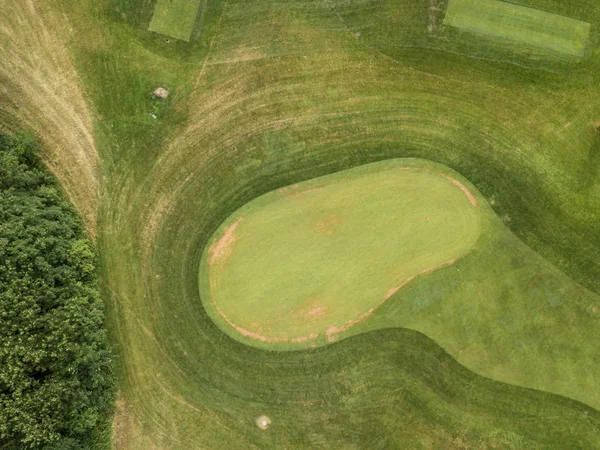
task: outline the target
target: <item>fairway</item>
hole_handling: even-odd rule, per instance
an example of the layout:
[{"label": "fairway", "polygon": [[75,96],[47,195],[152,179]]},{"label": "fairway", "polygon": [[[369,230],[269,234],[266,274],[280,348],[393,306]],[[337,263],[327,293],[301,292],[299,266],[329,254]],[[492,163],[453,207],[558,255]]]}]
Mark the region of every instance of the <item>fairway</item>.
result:
[{"label": "fairway", "polygon": [[157,0],[152,18],[148,30],[157,32],[167,36],[189,42],[191,37],[199,10],[206,0]]},{"label": "fairway", "polygon": [[204,303],[218,323],[226,322],[225,330],[260,342],[301,344],[334,339],[338,333],[365,319],[382,303],[415,276],[448,265],[469,252],[480,234],[477,202],[464,185],[442,172],[413,165],[402,159],[371,164],[280,189],[260,197],[236,211],[219,229],[204,254],[200,280]]},{"label": "fairway", "polygon": [[450,0],[444,20],[444,24],[484,36],[512,42],[529,47],[533,47],[551,52],[583,57],[584,55],[591,27],[589,23],[536,9],[496,0]]}]

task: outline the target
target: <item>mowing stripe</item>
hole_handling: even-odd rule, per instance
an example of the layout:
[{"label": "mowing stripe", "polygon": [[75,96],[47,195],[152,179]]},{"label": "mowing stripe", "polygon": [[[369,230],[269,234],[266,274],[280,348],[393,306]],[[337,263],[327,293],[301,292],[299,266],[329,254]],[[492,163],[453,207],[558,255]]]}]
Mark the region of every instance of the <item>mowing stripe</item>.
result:
[{"label": "mowing stripe", "polygon": [[443,24],[469,31],[485,36],[546,50],[553,53],[566,54],[580,57],[584,56],[591,25],[582,21],[532,8],[496,0],[450,0]]}]

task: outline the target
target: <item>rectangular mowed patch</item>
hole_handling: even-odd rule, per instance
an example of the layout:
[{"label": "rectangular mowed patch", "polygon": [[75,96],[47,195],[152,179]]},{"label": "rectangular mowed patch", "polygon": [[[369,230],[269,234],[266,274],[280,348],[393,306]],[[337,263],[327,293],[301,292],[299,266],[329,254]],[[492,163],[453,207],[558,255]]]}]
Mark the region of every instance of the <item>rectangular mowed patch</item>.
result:
[{"label": "rectangular mowed patch", "polygon": [[149,30],[155,32],[174,38],[189,42],[193,31],[199,9],[205,0],[157,0],[155,7],[154,13],[149,26]]},{"label": "rectangular mowed patch", "polygon": [[472,32],[490,38],[494,38],[526,47],[533,47],[553,53],[583,57],[584,55],[591,27],[589,23],[560,15],[498,0],[450,0],[444,20],[445,25]]}]

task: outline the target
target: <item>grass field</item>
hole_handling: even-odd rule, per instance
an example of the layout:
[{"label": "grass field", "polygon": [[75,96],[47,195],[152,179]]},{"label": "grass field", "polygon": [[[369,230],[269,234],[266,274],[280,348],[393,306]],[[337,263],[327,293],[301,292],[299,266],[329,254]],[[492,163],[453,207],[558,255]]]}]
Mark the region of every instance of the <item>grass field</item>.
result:
[{"label": "grass field", "polygon": [[[207,2],[202,33],[197,40],[164,42],[165,37],[147,30],[155,5],[145,0],[0,2],[0,27],[5,59],[0,67],[0,126],[33,128],[48,142],[63,142],[45,159],[62,181],[72,177],[71,150],[93,148],[99,174],[83,184],[63,184],[78,206],[97,205],[97,231],[103,296],[107,306],[110,335],[118,354],[118,397],[113,446],[117,449],[265,448],[450,448],[595,449],[600,441],[598,382],[600,312],[600,161],[593,123],[600,118],[600,53],[596,45],[600,6],[596,0],[528,0],[526,6],[591,23],[590,40],[585,59],[571,65],[510,55],[485,40],[428,33],[430,0],[300,1],[275,2],[271,0]],[[243,344],[224,333],[205,310],[199,294],[198,275],[203,252],[220,226],[236,211],[268,192],[340,171],[395,158],[420,158],[450,167],[480,196],[481,220],[477,248],[455,264],[412,281],[332,345],[294,351],[270,351]],[[157,120],[151,118],[151,91],[160,84],[171,87],[168,102],[161,103]],[[65,95],[74,97],[64,105],[84,105],[61,121],[52,110]],[[258,427],[255,420],[265,414],[272,422],[266,431]],[[94,147],[84,146],[86,134],[75,129],[92,130]],[[14,84],[28,89],[28,95],[15,95]],[[29,55],[41,55],[27,66],[19,65]]]},{"label": "grass field", "polygon": [[148,30],[185,41],[190,41],[199,11],[205,4],[206,0],[157,0],[155,4],[153,15]]},{"label": "grass field", "polygon": [[428,273],[453,263],[471,250],[479,235],[479,215],[474,197],[454,178],[447,177],[440,166],[439,171],[404,160],[393,160],[368,165],[286,187],[262,196],[243,206],[225,221],[206,248],[200,270],[200,288],[205,307],[213,319],[232,335],[250,342],[310,346],[334,340],[338,334],[370,315],[402,286],[420,274]]},{"label": "grass field", "polygon": [[510,41],[526,46],[544,49],[551,52],[568,54],[580,57],[584,56],[590,32],[590,23],[537,9],[497,0],[449,0],[443,24],[464,30],[473,32],[483,36]]}]

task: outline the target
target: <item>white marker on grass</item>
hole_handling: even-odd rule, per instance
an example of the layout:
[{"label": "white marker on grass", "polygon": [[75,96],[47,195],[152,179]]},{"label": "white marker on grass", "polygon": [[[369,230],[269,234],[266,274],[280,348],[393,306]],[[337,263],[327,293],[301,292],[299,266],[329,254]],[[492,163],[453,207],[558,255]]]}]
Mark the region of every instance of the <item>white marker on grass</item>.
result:
[{"label": "white marker on grass", "polygon": [[267,416],[264,415],[259,417],[256,420],[256,425],[263,430],[267,429],[271,423],[271,419]]}]

